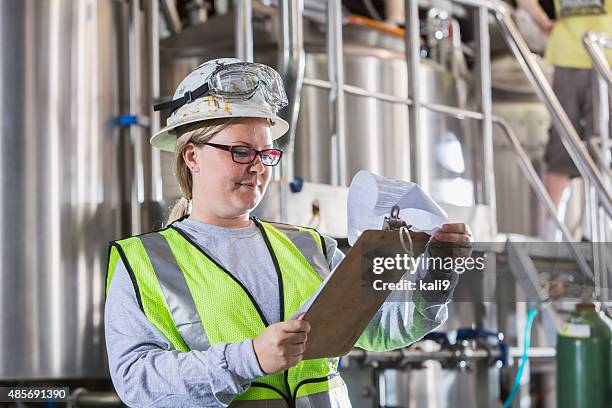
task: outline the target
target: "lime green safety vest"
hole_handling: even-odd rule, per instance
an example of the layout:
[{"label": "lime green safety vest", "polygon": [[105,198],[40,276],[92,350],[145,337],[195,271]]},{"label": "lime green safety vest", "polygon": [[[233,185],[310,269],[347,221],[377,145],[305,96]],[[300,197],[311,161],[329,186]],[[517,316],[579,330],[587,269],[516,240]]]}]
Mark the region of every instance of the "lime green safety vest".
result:
[{"label": "lime green safety vest", "polygon": [[[108,290],[118,258],[122,259],[133,283],[140,307],[151,323],[166,337],[177,351],[204,350],[219,342],[236,343],[257,337],[269,324],[255,300],[245,287],[235,276],[212,259],[185,231],[171,225],[159,231],[111,242],[107,283]],[[329,271],[324,240],[314,229],[260,221],[252,218],[260,230],[272,258],[278,277],[280,308],[280,321],[287,319],[315,292]],[[302,361],[284,372],[259,378],[246,391],[235,398],[231,406],[294,407],[327,406],[332,407],[349,405],[345,384],[338,374],[338,358]]]}]

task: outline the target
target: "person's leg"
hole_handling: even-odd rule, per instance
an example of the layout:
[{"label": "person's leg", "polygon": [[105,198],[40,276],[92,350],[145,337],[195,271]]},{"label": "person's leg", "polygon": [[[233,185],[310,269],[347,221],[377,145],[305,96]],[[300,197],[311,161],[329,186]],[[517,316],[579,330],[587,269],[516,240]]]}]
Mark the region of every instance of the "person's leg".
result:
[{"label": "person's leg", "polygon": [[[561,201],[572,177],[576,177],[579,173],[566,150],[556,129],[551,125],[549,133],[550,137],[547,145],[544,158],[546,163],[546,169],[543,179],[545,187],[557,209],[561,207]],[[581,133],[582,127],[580,121],[581,117],[580,96],[580,85],[574,83],[581,70],[559,67],[555,67],[553,82],[553,89],[560,103],[577,131]],[[556,232],[556,226],[546,212],[541,235],[546,239],[553,240],[558,240],[559,236]]]},{"label": "person's leg", "polygon": [[[568,175],[550,172],[546,171],[544,175],[544,185],[552,200],[557,211],[556,213],[557,217],[564,219],[567,202],[570,195],[567,189],[571,179]],[[548,241],[552,241],[554,242],[561,241],[562,236],[555,223],[550,217],[550,215],[546,212],[544,216],[544,220],[540,232],[540,237]]]},{"label": "person's leg", "polygon": [[571,179],[567,174],[561,174],[547,171],[544,175],[544,183],[545,187],[557,209],[559,206],[563,193],[565,190]]}]

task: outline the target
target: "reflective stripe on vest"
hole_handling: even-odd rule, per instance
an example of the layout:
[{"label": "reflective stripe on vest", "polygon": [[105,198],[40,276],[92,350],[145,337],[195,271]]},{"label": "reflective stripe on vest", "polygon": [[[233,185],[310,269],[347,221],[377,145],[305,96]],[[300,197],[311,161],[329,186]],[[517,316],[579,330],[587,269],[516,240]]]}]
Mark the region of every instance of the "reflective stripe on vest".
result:
[{"label": "reflective stripe on vest", "polygon": [[[188,234],[172,226],[161,231],[112,243],[109,261],[108,286],[112,278],[110,267],[115,265],[120,255],[141,299],[141,307],[148,318],[168,339],[178,351],[202,350],[220,342],[240,342],[257,336],[269,324],[254,299],[244,286],[229,272],[207,255]],[[282,224],[272,224],[256,220],[271,255],[279,279],[280,321],[289,318],[316,290],[329,271],[324,253],[325,242],[315,230]],[[260,378],[244,393],[238,396],[235,401],[272,400],[292,405],[301,404],[302,397],[325,393],[317,398],[330,399],[332,388],[343,387],[343,383],[337,372],[337,359],[305,360],[285,372]]]},{"label": "reflective stripe on vest", "polygon": [[190,350],[205,350],[209,348],[209,343],[197,311],[196,306],[189,290],[185,277],[177,263],[166,239],[160,233],[151,233],[140,237],[149,259],[163,290],[165,299],[174,322],[182,338]]},{"label": "reflective stripe on vest", "polygon": [[[340,377],[338,376],[329,381],[332,382],[328,391],[301,396],[295,399],[294,404],[294,408],[350,408],[351,404],[346,386]],[[233,408],[287,408],[287,402],[282,399],[264,399],[266,400],[234,401],[229,405]]]}]

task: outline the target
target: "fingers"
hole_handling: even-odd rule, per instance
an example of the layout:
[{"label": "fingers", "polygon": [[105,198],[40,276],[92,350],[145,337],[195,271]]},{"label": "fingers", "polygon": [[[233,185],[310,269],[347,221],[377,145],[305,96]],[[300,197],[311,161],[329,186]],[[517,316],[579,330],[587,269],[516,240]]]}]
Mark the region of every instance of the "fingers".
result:
[{"label": "fingers", "polygon": [[304,343],[306,342],[308,337],[306,333],[304,332],[300,332],[302,333],[294,333],[288,334],[288,336],[285,341],[288,344],[295,344]]},{"label": "fingers", "polygon": [[310,330],[310,323],[304,320],[289,320],[284,322],[280,323],[281,327],[284,332],[291,333],[295,333],[304,332],[308,333]]},{"label": "fingers", "polygon": [[471,236],[463,234],[449,233],[442,233],[438,232],[433,236],[433,240],[443,242],[466,243],[472,242]]},{"label": "fingers", "polygon": [[299,363],[303,358],[306,348],[306,344],[311,325],[306,320],[290,320],[273,324],[269,326],[258,336],[253,341],[253,346],[259,362],[264,373],[268,374],[282,371]]},{"label": "fingers", "polygon": [[432,236],[432,241],[446,242],[463,243],[469,243],[473,240],[472,236],[471,231],[468,225],[463,223],[448,223],[442,225],[438,231]]},{"label": "fingers", "polygon": [[288,321],[284,322],[278,323],[276,338],[276,345],[280,346],[284,346],[298,344],[307,342],[308,335],[307,334],[310,329],[310,325],[304,321],[297,328],[295,324],[287,324],[290,322],[298,322],[296,321]]},{"label": "fingers", "polygon": [[285,349],[285,356],[290,357],[295,357],[300,356],[304,354],[306,348],[306,344],[304,343],[299,343],[301,344],[296,344],[288,346]]},{"label": "fingers", "polygon": [[286,358],[288,367],[296,364],[301,360],[306,348],[307,336],[307,331],[293,332],[289,332],[281,331],[277,340],[276,346],[279,347],[280,356]]},{"label": "fingers", "polygon": [[468,225],[464,223],[446,223],[441,226],[440,230],[445,233],[451,233],[471,235],[471,231]]}]

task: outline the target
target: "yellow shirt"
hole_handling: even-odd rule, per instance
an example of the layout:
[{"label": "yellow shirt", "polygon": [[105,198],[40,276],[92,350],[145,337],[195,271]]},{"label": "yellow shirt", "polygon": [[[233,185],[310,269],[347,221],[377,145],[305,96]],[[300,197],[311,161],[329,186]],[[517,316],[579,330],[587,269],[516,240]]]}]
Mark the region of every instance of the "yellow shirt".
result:
[{"label": "yellow shirt", "polygon": [[[598,0],[555,0],[555,7],[557,19],[550,36],[545,56],[546,61],[556,66],[571,68],[590,68],[592,64],[591,60],[583,44],[583,37],[584,33],[590,30],[612,36],[612,0],[605,0],[604,9],[597,14],[593,15],[579,15],[563,16],[561,12],[561,8],[560,4],[596,4]],[[612,50],[607,49],[606,54],[609,63],[612,64]]]}]

